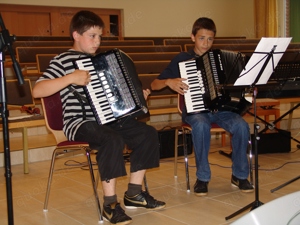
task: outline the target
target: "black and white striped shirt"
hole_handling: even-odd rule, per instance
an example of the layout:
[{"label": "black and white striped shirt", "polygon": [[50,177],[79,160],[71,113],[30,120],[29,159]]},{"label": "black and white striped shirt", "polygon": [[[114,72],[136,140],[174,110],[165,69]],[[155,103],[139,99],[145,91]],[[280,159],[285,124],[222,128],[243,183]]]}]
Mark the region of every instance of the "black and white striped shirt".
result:
[{"label": "black and white striped shirt", "polygon": [[[82,123],[89,121],[94,121],[96,120],[94,115],[89,104],[86,101],[84,104],[86,114],[86,118],[87,119],[83,120],[83,111],[81,105],[79,101],[75,96],[68,88],[63,88],[60,92],[62,102],[63,114],[63,130],[65,134],[68,139],[74,141],[75,134]],[[43,74],[37,81],[38,82],[43,80],[59,78],[71,73],[75,70],[74,61],[79,58],[86,57],[87,55],[83,53],[74,51],[72,49],[53,58],[50,63],[48,68]],[[84,90],[82,86],[72,85],[72,86],[78,93],[86,98]]]}]

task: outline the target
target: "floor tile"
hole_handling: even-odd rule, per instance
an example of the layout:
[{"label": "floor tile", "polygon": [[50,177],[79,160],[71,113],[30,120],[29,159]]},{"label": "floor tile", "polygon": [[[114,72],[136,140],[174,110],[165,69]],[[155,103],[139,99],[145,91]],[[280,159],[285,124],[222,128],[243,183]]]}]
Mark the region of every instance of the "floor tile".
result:
[{"label": "floor tile", "polygon": [[[189,155],[189,174],[191,191],[187,192],[184,158],[180,156],[178,161],[177,178],[174,177],[174,163],[173,158],[161,159],[160,167],[148,170],[146,176],[150,192],[155,198],[167,202],[166,208],[159,211],[151,211],[144,209],[130,210],[126,209],[126,213],[133,218],[133,224],[151,225],[156,224],[160,225],[169,224],[179,225],[183,224],[196,225],[216,225],[222,225],[229,224],[249,212],[252,206],[251,204],[257,202],[266,203],[280,197],[300,190],[300,179],[295,181],[272,193],[271,190],[299,176],[300,151],[297,151],[295,142],[292,146],[292,151],[288,153],[264,154],[258,155],[258,200],[255,193],[243,193],[232,187],[230,183],[231,173],[231,159],[220,154],[218,150],[223,150],[229,154],[231,146],[220,147],[220,140],[213,139],[209,156],[212,178],[208,185],[209,191],[206,197],[198,197],[194,195],[193,188],[196,178],[196,172],[194,154]],[[85,155],[57,160],[49,198],[48,211],[44,213],[43,208],[50,165],[50,161],[30,163],[30,174],[23,174],[23,165],[12,165],[13,210],[15,225],[63,225],[67,224],[82,225],[89,225],[98,224],[98,218],[91,184],[90,175],[87,169]],[[0,175],[0,224],[8,224],[7,214],[6,177]],[[117,191],[118,199],[123,207],[123,196],[129,180],[129,175],[117,179]],[[229,220],[224,219],[241,209],[250,204],[251,206]],[[100,183],[97,190],[102,204],[103,195],[101,185]],[[254,158],[252,156],[253,180],[256,180],[255,173]],[[0,173],[5,174],[5,168],[0,168]],[[127,163],[127,172],[131,164]],[[91,156],[95,164],[95,156]],[[96,165],[94,171],[97,176]],[[103,224],[109,224],[106,220]],[[299,133],[297,129],[294,133]]]}]

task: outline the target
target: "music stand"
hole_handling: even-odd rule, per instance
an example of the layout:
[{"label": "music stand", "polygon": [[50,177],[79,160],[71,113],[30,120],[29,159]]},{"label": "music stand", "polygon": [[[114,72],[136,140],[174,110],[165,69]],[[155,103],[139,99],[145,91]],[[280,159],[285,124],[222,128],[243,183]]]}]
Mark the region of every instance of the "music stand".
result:
[{"label": "music stand", "polygon": [[224,218],[227,220],[230,219],[248,209],[249,207],[252,210],[258,207],[263,204],[259,199],[258,166],[258,156],[257,141],[259,140],[258,133],[259,126],[256,123],[256,105],[257,89],[257,85],[262,85],[266,84],[291,40],[291,38],[262,38],[258,44],[253,54],[247,64],[245,69],[236,81],[234,85],[237,86],[242,86],[249,87],[253,89],[254,122],[254,145],[255,167],[255,200],[241,209],[230,215]]},{"label": "music stand", "polygon": [[[299,72],[299,59],[297,64],[297,59],[300,55],[300,52],[297,52],[295,56],[294,55],[290,55],[291,52],[287,51],[283,56],[281,59],[281,63],[276,67],[276,71],[274,73],[273,78],[277,79],[281,83],[279,88],[278,91],[283,91],[285,90],[285,86],[287,83],[289,79],[293,79],[293,83],[294,82],[294,78]],[[292,107],[286,112],[278,118],[273,121],[272,123],[268,123],[268,122],[258,117],[257,118],[265,124],[265,128],[258,133],[262,133],[268,130],[268,129],[271,130],[275,129],[277,132],[280,129],[276,128],[276,124],[280,121],[286,116],[291,113],[300,106],[300,103],[296,104],[298,105]],[[269,85],[267,86],[274,86],[275,83],[277,87],[278,86],[278,82],[271,82],[267,84]],[[272,92],[268,93],[269,97],[276,97],[276,94],[272,94]],[[300,141],[292,137],[289,137],[293,140],[299,144],[300,144]],[[285,62],[290,62],[291,60],[292,62],[291,66]],[[250,112],[247,112],[251,115],[254,115]],[[268,84],[272,83],[272,85]]]},{"label": "music stand", "polygon": [[3,135],[4,143],[3,141],[4,149],[5,168],[6,186],[7,201],[8,225],[14,225],[13,210],[12,183],[11,176],[12,178],[11,167],[10,151],[9,140],[8,118],[7,99],[7,94],[6,79],[4,73],[5,50],[8,50],[12,60],[15,73],[18,79],[20,85],[24,84],[24,78],[23,78],[20,66],[16,60],[15,56],[13,52],[12,43],[16,37],[10,35],[9,31],[8,31],[5,26],[0,12],[0,26],[1,30],[0,35],[0,85],[1,89],[0,94],[0,112],[2,120],[3,128]]}]

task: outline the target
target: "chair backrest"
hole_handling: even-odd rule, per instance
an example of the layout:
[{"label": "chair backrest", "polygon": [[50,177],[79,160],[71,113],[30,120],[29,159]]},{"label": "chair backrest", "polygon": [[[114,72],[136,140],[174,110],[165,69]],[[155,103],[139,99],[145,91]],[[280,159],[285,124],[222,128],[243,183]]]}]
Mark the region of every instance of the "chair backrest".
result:
[{"label": "chair backrest", "polygon": [[185,107],[184,98],[184,96],[180,94],[178,94],[178,99],[177,97],[178,104],[177,105],[178,111],[181,115],[183,107]]},{"label": "chair backrest", "polygon": [[60,93],[58,92],[50,96],[47,97],[41,98],[43,110],[45,118],[46,126],[53,134],[54,135],[57,142],[58,143],[63,142],[61,141],[66,141],[67,139],[62,129],[63,129],[62,103],[61,102]]}]

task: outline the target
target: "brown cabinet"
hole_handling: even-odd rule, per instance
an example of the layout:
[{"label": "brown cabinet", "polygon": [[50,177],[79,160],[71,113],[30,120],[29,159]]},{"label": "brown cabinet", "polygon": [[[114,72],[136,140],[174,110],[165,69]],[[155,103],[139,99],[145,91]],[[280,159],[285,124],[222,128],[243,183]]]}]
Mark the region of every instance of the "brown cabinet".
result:
[{"label": "brown cabinet", "polygon": [[[19,5],[5,4],[0,4],[1,14],[6,27],[11,33],[17,36],[69,36],[69,26],[72,16],[78,11],[84,8],[66,7],[58,7],[36,6]],[[121,22],[121,10],[117,9],[105,9],[85,8],[85,10],[89,10],[94,12],[100,16],[103,20],[105,24],[105,27],[103,31],[103,36],[117,36],[122,37]]]}]

